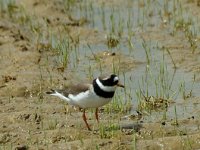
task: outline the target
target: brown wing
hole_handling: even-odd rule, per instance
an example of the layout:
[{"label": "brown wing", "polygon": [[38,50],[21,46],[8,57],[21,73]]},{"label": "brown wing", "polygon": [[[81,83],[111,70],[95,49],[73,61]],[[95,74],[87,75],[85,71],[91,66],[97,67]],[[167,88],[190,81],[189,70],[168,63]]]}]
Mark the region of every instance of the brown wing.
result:
[{"label": "brown wing", "polygon": [[65,96],[67,97],[69,94],[77,95],[79,93],[84,92],[88,90],[90,88],[91,84],[79,84],[75,85],[72,85],[67,87],[60,90],[55,90],[60,93],[61,93]]}]

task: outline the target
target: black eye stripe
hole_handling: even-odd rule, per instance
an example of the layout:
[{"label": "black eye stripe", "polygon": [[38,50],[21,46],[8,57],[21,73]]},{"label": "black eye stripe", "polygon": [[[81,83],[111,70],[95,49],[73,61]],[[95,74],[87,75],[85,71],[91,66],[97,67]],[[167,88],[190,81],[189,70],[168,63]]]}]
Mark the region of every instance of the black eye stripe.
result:
[{"label": "black eye stripe", "polygon": [[119,81],[119,77],[117,75],[113,74],[107,77],[101,78],[102,77],[98,78],[101,83],[105,86],[113,86],[117,85]]}]

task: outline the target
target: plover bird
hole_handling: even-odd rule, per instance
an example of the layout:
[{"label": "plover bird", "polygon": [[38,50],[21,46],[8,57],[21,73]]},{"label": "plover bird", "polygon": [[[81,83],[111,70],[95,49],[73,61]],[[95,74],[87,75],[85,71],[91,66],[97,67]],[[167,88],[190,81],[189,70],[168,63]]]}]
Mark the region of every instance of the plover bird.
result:
[{"label": "plover bird", "polygon": [[115,91],[117,87],[123,87],[124,89],[124,85],[120,84],[118,76],[114,74],[111,75],[106,77],[99,77],[93,80],[94,81],[90,84],[86,84],[82,83],[76,85],[72,85],[64,89],[52,90],[46,93],[60,98],[67,102],[67,103],[78,107],[83,110],[83,112],[82,117],[89,131],[90,130],[91,130],[87,122],[87,119],[85,114],[85,110],[88,108],[96,108],[95,115],[97,122],[99,122],[98,113],[98,108],[110,102],[112,99],[114,95]]}]

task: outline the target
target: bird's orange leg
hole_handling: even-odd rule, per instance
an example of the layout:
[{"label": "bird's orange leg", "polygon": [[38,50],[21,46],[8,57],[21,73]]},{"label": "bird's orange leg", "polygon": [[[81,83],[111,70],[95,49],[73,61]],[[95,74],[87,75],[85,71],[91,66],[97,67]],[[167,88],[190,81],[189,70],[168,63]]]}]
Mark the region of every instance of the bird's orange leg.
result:
[{"label": "bird's orange leg", "polygon": [[99,123],[98,110],[98,108],[96,108],[95,115],[97,122]]},{"label": "bird's orange leg", "polygon": [[91,130],[87,122],[87,119],[85,113],[85,109],[83,109],[83,113],[82,117],[89,131],[90,130],[91,132]]}]

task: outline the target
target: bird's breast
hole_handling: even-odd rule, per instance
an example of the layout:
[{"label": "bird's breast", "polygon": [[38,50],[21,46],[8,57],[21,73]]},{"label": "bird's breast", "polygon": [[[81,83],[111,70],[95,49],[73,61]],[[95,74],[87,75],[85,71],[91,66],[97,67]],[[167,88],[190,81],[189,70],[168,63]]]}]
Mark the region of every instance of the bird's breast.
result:
[{"label": "bird's breast", "polygon": [[69,96],[68,97],[77,105],[82,108],[95,108],[100,107],[110,102],[112,98],[104,98],[99,96],[94,93],[95,92],[91,90],[91,92],[89,89],[88,91],[77,94],[79,95],[75,95],[69,94]]}]

